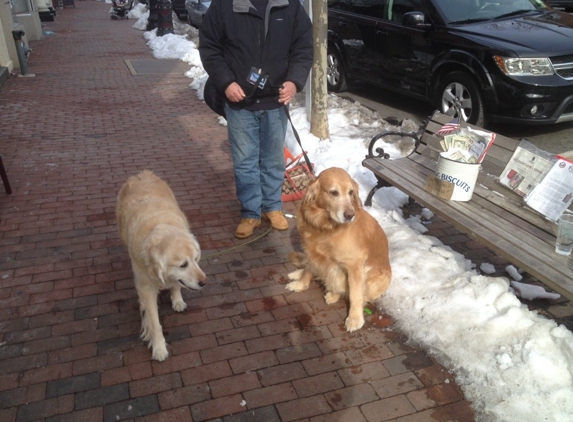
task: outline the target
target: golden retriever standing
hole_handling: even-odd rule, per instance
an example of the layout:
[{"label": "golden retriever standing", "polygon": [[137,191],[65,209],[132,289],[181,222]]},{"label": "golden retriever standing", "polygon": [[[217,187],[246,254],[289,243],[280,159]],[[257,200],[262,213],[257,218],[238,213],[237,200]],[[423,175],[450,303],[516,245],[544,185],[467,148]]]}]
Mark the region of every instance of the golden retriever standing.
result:
[{"label": "golden retriever standing", "polygon": [[388,253],[388,242],[384,232],[376,220],[363,209],[358,193],[358,185],[347,172],[339,168],[330,168],[323,171],[310,185],[302,200],[297,217],[298,228],[305,254],[291,252],[291,261],[304,270],[289,274],[290,278],[296,280],[287,284],[286,289],[299,292],[307,289],[313,277],[322,280],[326,291],[325,300],[327,304],[336,303],[341,296],[347,296],[350,303],[349,313],[345,323],[346,330],[350,332],[360,329],[364,323],[363,308],[367,302],[372,302],[381,296],[388,288],[391,278],[391,270]]},{"label": "golden retriever standing", "polygon": [[169,355],[159,319],[157,302],[159,291],[169,289],[173,309],[179,313],[187,307],[181,295],[181,287],[199,291],[205,284],[206,277],[198,264],[201,253],[198,242],[190,232],[188,221],[179,207],[172,191],[166,183],[150,171],[144,171],[138,175],[130,177],[118,193],[117,216],[120,236],[130,255],[134,276],[135,285],[139,297],[140,311],[142,319],[141,336],[144,341],[149,341],[153,359],[162,361]]}]

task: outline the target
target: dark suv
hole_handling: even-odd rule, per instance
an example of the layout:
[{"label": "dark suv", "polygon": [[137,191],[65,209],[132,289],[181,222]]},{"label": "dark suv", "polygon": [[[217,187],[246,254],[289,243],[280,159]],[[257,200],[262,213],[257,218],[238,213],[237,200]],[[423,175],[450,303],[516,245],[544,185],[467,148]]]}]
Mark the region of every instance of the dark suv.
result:
[{"label": "dark suv", "polygon": [[335,92],[343,91],[352,80],[361,80],[427,101],[446,114],[455,115],[456,104],[462,111],[462,117],[468,122],[483,126],[489,121],[525,124],[550,124],[573,120],[573,16],[563,12],[554,10],[539,0],[329,0],[328,28],[328,89]]}]

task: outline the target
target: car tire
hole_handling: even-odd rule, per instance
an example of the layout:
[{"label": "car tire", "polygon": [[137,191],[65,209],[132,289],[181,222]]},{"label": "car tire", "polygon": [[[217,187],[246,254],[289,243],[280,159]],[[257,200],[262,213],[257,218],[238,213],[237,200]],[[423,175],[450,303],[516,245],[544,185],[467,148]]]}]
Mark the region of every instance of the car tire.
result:
[{"label": "car tire", "polygon": [[328,91],[335,92],[344,92],[347,88],[347,78],[344,72],[343,67],[341,56],[338,50],[334,47],[329,47],[327,54],[327,87]]},{"label": "car tire", "polygon": [[440,112],[454,117],[458,117],[455,107],[456,103],[461,107],[462,117],[465,121],[471,124],[482,127],[486,126],[486,120],[483,99],[477,84],[472,76],[464,72],[456,71],[446,75],[442,80],[437,91],[437,106]]}]

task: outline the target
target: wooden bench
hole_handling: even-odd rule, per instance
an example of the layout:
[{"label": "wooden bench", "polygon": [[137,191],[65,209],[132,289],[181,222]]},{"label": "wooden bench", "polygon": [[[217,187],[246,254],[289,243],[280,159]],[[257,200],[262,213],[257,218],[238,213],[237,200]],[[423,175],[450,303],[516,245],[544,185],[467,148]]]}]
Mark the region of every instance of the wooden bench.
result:
[{"label": "wooden bench", "polygon": [[[466,202],[444,200],[424,190],[428,174],[434,174],[439,154],[442,150],[438,136],[434,135],[442,126],[450,121],[451,117],[436,112],[424,122],[420,131],[414,134],[387,132],[376,135],[370,142],[368,154],[362,164],[374,173],[378,182],[368,195],[365,205],[370,206],[373,195],[379,187],[394,186],[466,234],[528,273],[547,286],[573,301],[573,256],[562,256],[555,253],[556,224],[547,220],[540,214],[525,206],[523,198],[497,181],[520,142],[496,133],[495,142],[485,157],[472,198]],[[386,158],[380,143],[397,137],[406,137],[416,144],[416,150],[406,157],[392,160]]]}]

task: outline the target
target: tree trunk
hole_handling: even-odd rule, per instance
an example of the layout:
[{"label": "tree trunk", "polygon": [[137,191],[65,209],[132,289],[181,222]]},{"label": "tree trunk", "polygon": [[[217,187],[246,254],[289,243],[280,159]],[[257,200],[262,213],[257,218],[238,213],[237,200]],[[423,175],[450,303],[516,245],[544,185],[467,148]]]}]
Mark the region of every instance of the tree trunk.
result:
[{"label": "tree trunk", "polygon": [[314,58],[311,76],[311,94],[312,99],[310,132],[315,136],[322,140],[329,138],[327,99],[327,63],[326,59],[327,53],[327,0],[312,0],[313,29],[314,49]]}]

